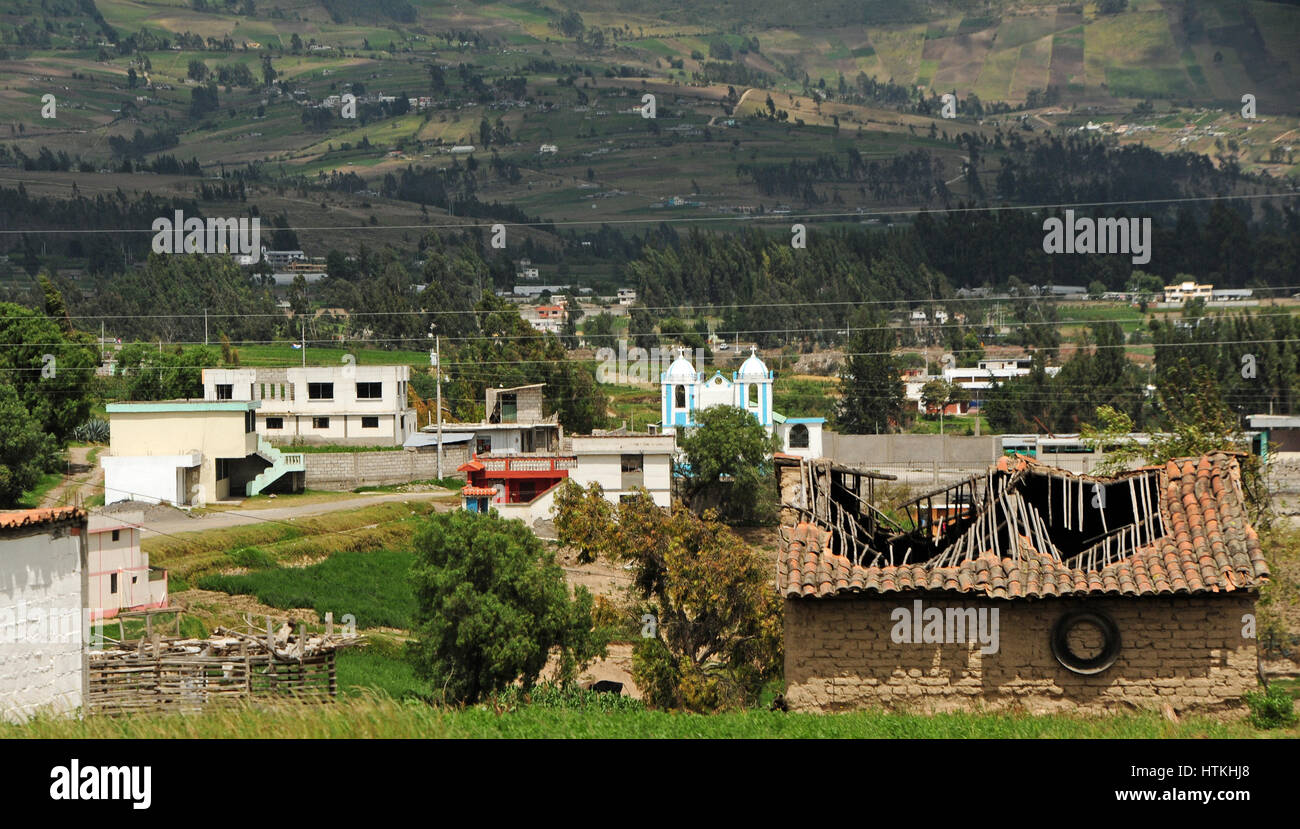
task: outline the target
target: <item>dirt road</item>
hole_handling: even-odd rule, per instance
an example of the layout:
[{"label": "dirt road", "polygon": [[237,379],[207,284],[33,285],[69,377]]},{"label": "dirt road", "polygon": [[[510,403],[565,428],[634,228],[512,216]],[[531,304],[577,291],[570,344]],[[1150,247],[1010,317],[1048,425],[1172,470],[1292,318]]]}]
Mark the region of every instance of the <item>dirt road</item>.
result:
[{"label": "dirt road", "polygon": [[[256,509],[236,509],[194,514],[173,507],[155,506],[146,508],[141,533],[142,539],[157,535],[210,530],[244,525],[288,520],[340,511],[358,509],[383,503],[421,501],[440,498],[446,502],[438,505],[438,511],[449,511],[459,505],[458,499],[447,490],[433,492],[373,494],[313,503]],[[123,504],[123,510],[141,511],[141,504]]]}]

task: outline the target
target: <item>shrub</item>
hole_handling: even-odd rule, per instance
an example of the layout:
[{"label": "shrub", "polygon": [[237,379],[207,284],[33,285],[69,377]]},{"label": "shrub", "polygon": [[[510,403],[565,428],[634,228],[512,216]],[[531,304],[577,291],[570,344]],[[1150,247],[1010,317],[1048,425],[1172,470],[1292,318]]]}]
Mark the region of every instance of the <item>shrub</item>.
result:
[{"label": "shrub", "polygon": [[1268,729],[1291,726],[1298,720],[1294,710],[1294,699],[1291,693],[1280,685],[1271,685],[1260,691],[1247,692],[1244,696],[1245,700],[1251,711],[1248,720],[1255,728]]},{"label": "shrub", "polygon": [[703,518],[680,506],[670,513],[658,507],[644,490],[613,508],[613,519],[602,518],[611,510],[598,484],[584,490],[573,483],[557,496],[556,530],[561,542],[578,548],[585,561],[603,555],[614,561],[631,563],[637,620],[646,612],[651,617],[634,647],[633,676],[648,703],[658,707],[701,711],[755,704],[765,683],[779,674],[782,662],[782,605],[770,587],[767,563],[709,511]]},{"label": "shrub", "polygon": [[552,652],[558,652],[558,677],[563,684],[572,680],[583,665],[606,651],[603,636],[593,628],[591,594],[580,586],[571,600],[563,570],[538,538],[521,521],[501,519],[497,513],[482,514],[461,510],[434,516],[416,536],[414,543],[416,560],[410,572],[416,594],[416,640],[410,649],[418,675],[429,681],[434,694],[455,702],[475,702],[518,681],[526,691],[535,683]]},{"label": "shrub", "polygon": [[602,692],[581,688],[572,684],[565,685],[549,682],[541,683],[526,691],[518,686],[510,686],[491,695],[485,701],[494,709],[514,710],[526,706],[538,708],[603,713],[645,711],[645,705],[639,700],[620,694]]},{"label": "shrub", "polygon": [[100,418],[91,418],[76,427],[73,431],[74,440],[87,443],[107,443],[110,438],[110,427],[108,421]]}]

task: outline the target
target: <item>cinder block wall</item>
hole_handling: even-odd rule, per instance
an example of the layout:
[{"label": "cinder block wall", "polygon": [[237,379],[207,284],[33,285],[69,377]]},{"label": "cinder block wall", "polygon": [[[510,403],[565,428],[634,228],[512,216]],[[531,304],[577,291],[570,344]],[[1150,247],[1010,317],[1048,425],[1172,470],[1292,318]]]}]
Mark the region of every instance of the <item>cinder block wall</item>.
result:
[{"label": "cinder block wall", "polygon": [[[306,468],[305,487],[313,489],[332,490],[350,490],[363,486],[390,485],[437,478],[437,452],[420,452],[404,450],[370,452],[303,453]],[[458,473],[456,468],[468,461],[468,449],[464,444],[443,448],[443,473],[445,477],[465,478],[464,473]]]},{"label": "cinder block wall", "polygon": [[[1160,710],[1168,703],[1179,714],[1244,710],[1241,695],[1258,687],[1256,639],[1243,637],[1243,615],[1255,613],[1255,595],[1244,592],[1200,597],[1052,599],[1033,601],[954,600],[950,597],[921,597],[925,607],[999,608],[1000,647],[996,654],[980,654],[980,644],[895,644],[891,639],[893,608],[911,606],[917,595],[786,600],[785,607],[785,661],[786,701],[792,711],[834,711],[873,707],[927,711],[1022,709],[1034,713]],[[1049,633],[1058,617],[1070,610],[1102,611],[1113,618],[1119,630],[1123,647],[1114,665],[1098,675],[1080,676],[1059,665],[1052,653]]]}]

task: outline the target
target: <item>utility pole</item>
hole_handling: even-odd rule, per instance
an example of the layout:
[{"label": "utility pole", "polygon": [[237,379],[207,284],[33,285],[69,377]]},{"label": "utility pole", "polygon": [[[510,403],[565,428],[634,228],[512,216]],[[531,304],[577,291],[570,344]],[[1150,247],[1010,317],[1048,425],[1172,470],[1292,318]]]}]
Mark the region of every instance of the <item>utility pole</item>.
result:
[{"label": "utility pole", "polygon": [[440,481],[443,477],[443,446],[441,394],[440,340],[440,335],[435,338],[434,366],[436,378],[437,392],[436,404],[437,408],[437,475]]},{"label": "utility pole", "polygon": [[205,307],[204,312],[204,320],[205,342],[205,346],[209,345],[208,326],[207,310]]},{"label": "utility pole", "polygon": [[302,366],[305,367],[306,354],[305,335],[305,315],[301,323],[301,340],[302,362]]}]

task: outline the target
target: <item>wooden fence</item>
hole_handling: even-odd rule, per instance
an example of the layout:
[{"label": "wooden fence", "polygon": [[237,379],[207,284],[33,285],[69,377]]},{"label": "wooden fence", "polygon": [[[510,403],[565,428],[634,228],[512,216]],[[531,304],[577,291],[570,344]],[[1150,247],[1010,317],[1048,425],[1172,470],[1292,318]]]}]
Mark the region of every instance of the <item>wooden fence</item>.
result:
[{"label": "wooden fence", "polygon": [[255,699],[313,702],[327,702],[337,695],[336,649],[356,641],[328,635],[264,638],[219,628],[209,640],[152,637],[90,654],[86,708],[90,713],[117,714],[140,712],[198,712],[211,705]]}]

